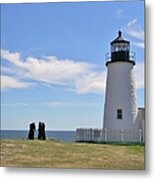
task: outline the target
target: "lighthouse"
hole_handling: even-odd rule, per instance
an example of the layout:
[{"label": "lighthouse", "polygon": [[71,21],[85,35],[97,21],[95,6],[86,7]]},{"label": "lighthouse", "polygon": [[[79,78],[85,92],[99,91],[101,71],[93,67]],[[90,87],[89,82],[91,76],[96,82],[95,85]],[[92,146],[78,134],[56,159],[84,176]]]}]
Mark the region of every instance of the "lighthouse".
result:
[{"label": "lighthouse", "polygon": [[107,73],[106,86],[105,102],[104,109],[104,117],[103,128],[108,130],[115,131],[129,131],[134,129],[137,115],[136,94],[134,77],[133,72],[135,64],[136,66],[135,60],[135,56],[134,54],[130,52],[130,42],[123,37],[121,31],[119,31],[118,34],[117,38],[113,40],[110,44],[111,45],[111,49],[107,59],[106,60]]},{"label": "lighthouse", "polygon": [[136,65],[135,60],[135,54],[130,52],[130,42],[123,37],[121,32],[119,30],[117,38],[113,40],[110,44],[111,48],[109,53],[107,54],[106,59],[107,74],[106,85],[106,89],[104,109],[103,128],[99,129],[89,128],[76,128],[76,142],[106,142],[127,143],[129,142],[144,143],[145,139],[144,133],[145,127],[145,109],[137,107],[136,89],[135,87],[134,72],[133,72]]}]

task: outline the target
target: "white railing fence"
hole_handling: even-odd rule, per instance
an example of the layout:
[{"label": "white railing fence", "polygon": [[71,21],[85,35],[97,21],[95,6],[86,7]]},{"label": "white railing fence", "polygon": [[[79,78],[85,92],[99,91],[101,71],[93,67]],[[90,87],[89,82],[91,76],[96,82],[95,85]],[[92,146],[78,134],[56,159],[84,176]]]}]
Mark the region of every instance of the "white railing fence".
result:
[{"label": "white railing fence", "polygon": [[84,128],[80,128],[76,129],[76,141],[79,142],[118,142],[122,143],[129,142],[144,143],[144,131],[143,133],[141,129],[137,130],[138,129],[108,129],[106,128],[102,129]]}]

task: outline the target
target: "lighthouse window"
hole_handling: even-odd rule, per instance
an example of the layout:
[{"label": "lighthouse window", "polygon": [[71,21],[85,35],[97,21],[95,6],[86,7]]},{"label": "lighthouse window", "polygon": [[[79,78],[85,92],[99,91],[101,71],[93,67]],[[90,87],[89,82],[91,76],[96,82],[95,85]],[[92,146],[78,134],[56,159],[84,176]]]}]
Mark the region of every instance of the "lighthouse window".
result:
[{"label": "lighthouse window", "polygon": [[117,109],[117,119],[122,119],[123,118],[122,109]]}]

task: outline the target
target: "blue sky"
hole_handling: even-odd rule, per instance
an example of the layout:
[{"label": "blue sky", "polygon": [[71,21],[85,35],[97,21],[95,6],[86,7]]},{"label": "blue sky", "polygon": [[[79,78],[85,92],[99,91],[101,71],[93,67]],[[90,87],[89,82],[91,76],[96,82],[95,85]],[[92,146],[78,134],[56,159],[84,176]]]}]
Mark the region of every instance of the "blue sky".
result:
[{"label": "blue sky", "polygon": [[28,4],[5,4],[1,5],[1,125],[2,129],[27,129],[29,122],[34,121],[37,123],[41,120],[45,122],[48,130],[74,130],[78,127],[86,127],[101,128],[103,121],[103,109],[105,90],[106,71],[105,60],[105,55],[110,49],[110,43],[117,35],[118,30],[121,29],[125,38],[131,42],[131,50],[136,52],[136,63],[135,72],[136,86],[138,98],[138,106],[144,107],[144,1],[132,1],[120,2],[94,2],[60,3]]}]

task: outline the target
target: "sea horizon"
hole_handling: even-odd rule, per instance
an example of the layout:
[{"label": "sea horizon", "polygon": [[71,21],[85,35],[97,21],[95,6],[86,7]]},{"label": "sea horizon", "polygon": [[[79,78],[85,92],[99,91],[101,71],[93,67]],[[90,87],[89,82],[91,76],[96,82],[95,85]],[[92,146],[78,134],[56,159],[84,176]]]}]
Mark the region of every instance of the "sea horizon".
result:
[{"label": "sea horizon", "polygon": [[[57,139],[61,141],[70,142],[74,142],[76,138],[75,139],[76,135],[76,131],[67,130],[69,131],[63,130],[46,130],[46,135],[47,139],[48,139],[52,138]],[[1,139],[27,139],[28,135],[28,131],[30,130],[7,130],[1,129]],[[36,139],[38,135],[38,131],[36,129],[34,136],[35,140]]]}]

